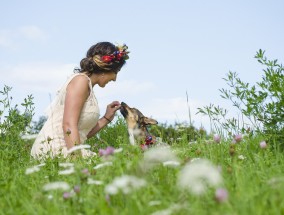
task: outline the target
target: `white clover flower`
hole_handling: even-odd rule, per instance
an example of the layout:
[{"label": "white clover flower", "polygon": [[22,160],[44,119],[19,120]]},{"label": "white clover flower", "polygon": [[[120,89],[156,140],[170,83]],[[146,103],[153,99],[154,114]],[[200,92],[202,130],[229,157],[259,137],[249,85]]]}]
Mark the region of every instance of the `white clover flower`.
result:
[{"label": "white clover flower", "polygon": [[193,193],[194,194],[198,195],[203,194],[208,186],[211,187],[215,187],[221,183],[222,183],[222,178],[220,172],[217,167],[216,167],[209,161],[204,159],[200,159],[193,162],[191,162],[187,163],[181,171],[178,177],[178,186],[182,189],[186,189]]},{"label": "white clover flower", "polygon": [[110,195],[114,195],[118,193],[120,191],[125,194],[127,194],[134,190],[138,189],[144,186],[146,186],[146,181],[143,179],[139,178],[135,176],[126,175],[122,175],[124,176],[117,177],[114,179],[112,183],[108,184],[105,188],[105,192]]},{"label": "white clover flower", "polygon": [[123,151],[123,148],[117,148],[119,149],[115,149],[114,152],[115,153],[119,153]]},{"label": "white clover flower", "polygon": [[239,155],[238,158],[240,160],[244,160],[245,158],[245,156],[241,155]]},{"label": "white clover flower", "polygon": [[106,166],[111,166],[114,164],[111,162],[105,162],[100,164],[99,164],[94,167],[94,169],[98,169]]},{"label": "white clover flower", "polygon": [[158,147],[154,147],[149,149],[150,150],[145,151],[143,160],[141,165],[145,170],[149,170],[150,169],[155,165],[160,163],[169,162],[170,160],[171,164],[173,162],[179,162],[179,160],[175,154],[173,152],[170,147],[166,146],[162,146]]},{"label": "white clover flower", "polygon": [[32,167],[28,168],[27,168],[25,172],[26,175],[31,174],[35,172],[41,171],[39,170],[41,169],[37,166]]},{"label": "white clover flower", "polygon": [[45,166],[45,163],[42,163],[40,164],[26,169],[25,173],[26,175],[31,174],[35,172],[36,172],[40,171],[40,167]]},{"label": "white clover flower", "polygon": [[53,195],[49,194],[51,195],[49,195],[46,197],[50,200],[53,199]]},{"label": "white clover flower", "polygon": [[49,183],[44,185],[43,188],[44,191],[55,190],[59,189],[64,190],[70,190],[70,188],[69,184],[65,182],[59,181],[60,182],[55,182]]},{"label": "white clover flower", "polygon": [[259,147],[263,149],[267,148],[267,144],[266,141],[261,141],[259,145],[261,146]]},{"label": "white clover flower", "polygon": [[68,175],[74,173],[75,171],[74,167],[69,167],[68,169],[62,170],[57,173],[60,175]]},{"label": "white clover flower", "polygon": [[177,211],[181,209],[183,206],[182,206],[178,204],[174,204],[168,208],[163,210],[157,211],[151,214],[152,215],[169,215],[173,214]]},{"label": "white clover flower", "polygon": [[176,161],[165,161],[164,163],[163,161],[163,166],[175,167],[180,166],[180,162]]},{"label": "white clover flower", "polygon": [[103,182],[98,180],[94,180],[90,178],[87,179],[87,184],[92,185],[102,185],[103,183]]},{"label": "white clover flower", "polygon": [[91,147],[91,146],[86,144],[84,145],[85,144],[82,144],[74,146],[67,151],[68,155],[69,154],[73,152],[78,150],[87,149]]},{"label": "white clover flower", "polygon": [[157,200],[155,201],[151,201],[147,204],[150,206],[154,206],[162,204],[160,203],[162,202]]},{"label": "white clover flower", "polygon": [[73,167],[74,165],[74,163],[59,163],[59,166],[62,167],[66,168],[69,167]]}]

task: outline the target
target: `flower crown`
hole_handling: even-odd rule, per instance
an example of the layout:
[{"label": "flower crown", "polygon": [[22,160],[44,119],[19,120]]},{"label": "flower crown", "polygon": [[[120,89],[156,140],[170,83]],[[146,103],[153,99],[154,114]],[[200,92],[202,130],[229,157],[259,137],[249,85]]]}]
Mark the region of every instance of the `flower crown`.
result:
[{"label": "flower crown", "polygon": [[129,59],[128,53],[130,52],[126,50],[129,49],[127,48],[129,47],[124,44],[121,46],[116,46],[118,50],[113,52],[113,53],[109,55],[105,55],[101,58],[103,62],[107,63],[112,62],[116,62],[114,61],[118,62],[122,60],[126,60]]}]

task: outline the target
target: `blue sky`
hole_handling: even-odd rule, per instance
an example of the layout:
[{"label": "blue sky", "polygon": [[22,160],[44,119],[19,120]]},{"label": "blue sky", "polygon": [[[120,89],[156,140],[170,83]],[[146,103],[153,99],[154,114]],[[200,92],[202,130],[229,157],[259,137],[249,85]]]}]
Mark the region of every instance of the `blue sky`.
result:
[{"label": "blue sky", "polygon": [[193,120],[196,127],[204,126],[208,129],[208,120],[206,116],[195,115],[197,107],[202,107],[211,103],[230,109],[230,103],[221,98],[218,89],[227,87],[222,78],[230,71],[237,72],[243,81],[254,83],[261,78],[263,68],[259,64],[253,57],[258,49],[264,49],[268,58],[284,62],[284,32],[283,28],[284,16],[283,12],[284,2],[280,0],[266,1],[262,0],[218,1],[203,0],[199,1],[183,0],[170,1],[166,0],[152,0],[134,1],[128,0],[114,1],[76,0],[46,1],[30,0],[22,1],[10,0],[1,3],[0,24],[0,70],[1,78],[0,89],[5,85],[13,87],[12,93],[15,103],[19,103],[29,94],[34,94],[35,110],[35,120],[42,115],[58,89],[85,55],[90,46],[101,41],[109,41],[115,43],[126,43],[131,51],[129,60],[118,76],[116,83],[110,83],[104,90],[95,86],[94,91],[98,99],[102,115],[105,110],[105,106],[113,100],[123,101],[140,109],[145,115],[153,117],[161,123],[170,123],[188,121],[188,114],[186,92],[188,93]]}]

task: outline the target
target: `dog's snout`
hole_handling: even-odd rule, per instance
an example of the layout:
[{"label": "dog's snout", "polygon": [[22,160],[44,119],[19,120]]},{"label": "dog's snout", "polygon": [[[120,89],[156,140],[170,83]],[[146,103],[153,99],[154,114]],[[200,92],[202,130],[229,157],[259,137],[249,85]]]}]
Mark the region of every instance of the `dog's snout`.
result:
[{"label": "dog's snout", "polygon": [[121,102],[121,106],[126,106],[128,105],[124,102]]}]

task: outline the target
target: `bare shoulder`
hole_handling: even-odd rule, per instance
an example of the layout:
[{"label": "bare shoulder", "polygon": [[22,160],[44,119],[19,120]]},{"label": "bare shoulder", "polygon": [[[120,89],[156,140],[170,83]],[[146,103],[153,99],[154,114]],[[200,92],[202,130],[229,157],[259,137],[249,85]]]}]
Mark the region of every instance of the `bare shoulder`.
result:
[{"label": "bare shoulder", "polygon": [[79,94],[84,95],[88,95],[90,91],[89,86],[89,81],[86,76],[82,75],[77,75],[70,81],[67,87],[67,91],[74,91],[78,93]]}]

